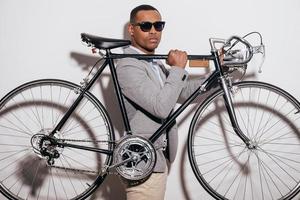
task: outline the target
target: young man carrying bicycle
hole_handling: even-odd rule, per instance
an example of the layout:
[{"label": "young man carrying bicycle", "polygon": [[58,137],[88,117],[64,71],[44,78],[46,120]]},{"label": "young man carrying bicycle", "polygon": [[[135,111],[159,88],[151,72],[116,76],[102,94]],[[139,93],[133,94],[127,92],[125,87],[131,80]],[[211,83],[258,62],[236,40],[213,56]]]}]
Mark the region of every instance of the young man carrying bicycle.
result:
[{"label": "young man carrying bicycle", "polygon": [[[162,121],[168,117],[180,97],[182,98],[187,97],[200,85],[200,81],[187,81],[188,75],[187,71],[184,70],[187,63],[187,53],[179,50],[170,50],[166,63],[171,67],[168,71],[160,60],[140,60],[132,58],[124,58],[119,61],[117,67],[117,73],[120,85],[125,98],[125,104],[133,134],[137,134],[143,137],[148,138],[158,129]],[[154,145],[156,149],[157,161],[152,174],[147,180],[138,182],[126,181],[126,189],[127,199],[131,200],[136,199],[153,199],[157,200],[164,199],[168,171],[166,159],[170,162],[174,161],[177,149],[177,141],[178,137],[176,124],[174,123],[163,136],[158,139]],[[124,49],[125,54],[154,54],[160,42],[165,23],[157,9],[149,5],[140,5],[132,10],[130,16],[130,22],[128,26],[128,30],[131,40],[132,45]]]}]

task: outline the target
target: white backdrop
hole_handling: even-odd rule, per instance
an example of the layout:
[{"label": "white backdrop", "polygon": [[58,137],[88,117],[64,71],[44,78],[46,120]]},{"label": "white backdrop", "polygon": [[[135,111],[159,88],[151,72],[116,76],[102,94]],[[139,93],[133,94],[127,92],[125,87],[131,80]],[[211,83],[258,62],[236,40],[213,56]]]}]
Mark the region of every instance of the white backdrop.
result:
[{"label": "white backdrop", "polygon": [[[41,78],[55,78],[66,79],[78,84],[87,73],[87,69],[95,60],[89,49],[82,45],[79,33],[84,32],[98,35],[103,37],[126,38],[125,27],[129,17],[129,13],[133,7],[146,2],[156,7],[161,11],[163,19],[167,22],[161,45],[157,53],[167,53],[169,49],[176,48],[185,50],[191,54],[209,54],[209,48],[208,37],[228,37],[233,34],[238,35],[243,35],[251,31],[259,31],[263,36],[266,47],[267,55],[263,68],[263,73],[259,74],[254,66],[249,71],[253,74],[252,79],[269,82],[281,87],[288,91],[298,99],[300,99],[299,80],[299,68],[300,58],[299,54],[300,38],[300,0],[275,1],[271,0],[200,0],[196,1],[188,0],[181,1],[167,0],[162,1],[154,0],[149,1],[127,0],[118,1],[90,0],[0,0],[0,92],[0,98],[14,88],[24,82]],[[194,179],[187,160],[184,148],[191,115],[186,112],[179,120],[180,126],[180,146],[177,158],[171,169],[168,181],[166,199],[211,199]],[[122,130],[116,108],[110,103],[113,93],[107,84],[107,90],[100,92],[99,85],[94,88],[96,95],[103,100],[113,114],[113,120],[116,124],[116,132]],[[124,193],[119,184],[112,188],[111,197],[105,199],[124,199]],[[203,70],[188,69],[194,74],[204,74]],[[108,83],[109,77],[106,73],[104,83]]]}]

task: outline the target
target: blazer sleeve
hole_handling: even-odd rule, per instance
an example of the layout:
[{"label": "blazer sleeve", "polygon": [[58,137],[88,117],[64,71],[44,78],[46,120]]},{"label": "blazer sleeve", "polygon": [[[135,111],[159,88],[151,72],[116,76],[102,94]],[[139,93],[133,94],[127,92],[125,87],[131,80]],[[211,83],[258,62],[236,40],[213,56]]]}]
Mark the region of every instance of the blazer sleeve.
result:
[{"label": "blazer sleeve", "polygon": [[120,86],[124,95],[131,100],[140,106],[153,115],[159,118],[164,119],[168,116],[172,109],[174,108],[182,90],[185,87],[188,74],[185,70],[178,67],[173,67],[169,70],[169,74],[165,82],[163,87],[160,87],[156,84],[153,81],[149,76],[146,68],[150,66],[145,63],[136,59],[130,58],[124,58],[119,61],[117,65],[117,74]]},{"label": "blazer sleeve", "polygon": [[197,88],[198,89],[203,82],[203,78],[202,80],[200,79],[195,79],[191,80],[188,80],[183,89],[182,90],[181,95],[180,93],[180,98],[185,100],[186,99],[194,92],[195,92]]}]

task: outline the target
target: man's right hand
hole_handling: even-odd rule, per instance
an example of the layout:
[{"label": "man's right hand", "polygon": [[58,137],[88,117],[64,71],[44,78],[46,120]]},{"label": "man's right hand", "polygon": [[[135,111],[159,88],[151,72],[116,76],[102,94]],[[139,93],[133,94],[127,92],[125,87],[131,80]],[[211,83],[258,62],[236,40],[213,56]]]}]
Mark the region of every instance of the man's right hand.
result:
[{"label": "man's right hand", "polygon": [[185,67],[187,63],[187,53],[185,51],[175,50],[170,50],[168,56],[166,63],[171,66],[176,66],[181,68],[185,68]]}]

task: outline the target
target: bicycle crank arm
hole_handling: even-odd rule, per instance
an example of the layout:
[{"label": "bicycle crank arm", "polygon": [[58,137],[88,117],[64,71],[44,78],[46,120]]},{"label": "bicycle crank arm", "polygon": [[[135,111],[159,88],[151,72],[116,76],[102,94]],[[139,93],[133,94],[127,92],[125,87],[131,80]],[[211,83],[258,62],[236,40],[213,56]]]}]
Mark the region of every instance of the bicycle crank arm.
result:
[{"label": "bicycle crank arm", "polygon": [[129,158],[119,163],[117,163],[108,167],[108,171],[111,169],[115,168],[129,162],[134,160],[134,158],[132,157],[130,158]]},{"label": "bicycle crank arm", "polygon": [[134,158],[132,157],[130,158],[129,158],[121,162],[110,166],[106,166],[102,171],[102,174],[106,174],[110,172],[110,170],[122,165],[126,163],[134,160]]}]

